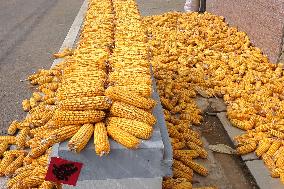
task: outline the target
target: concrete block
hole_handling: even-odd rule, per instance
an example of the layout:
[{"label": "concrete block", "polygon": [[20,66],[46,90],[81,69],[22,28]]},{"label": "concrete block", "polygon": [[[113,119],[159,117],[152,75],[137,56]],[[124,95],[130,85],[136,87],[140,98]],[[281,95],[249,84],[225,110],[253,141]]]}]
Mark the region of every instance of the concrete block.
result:
[{"label": "concrete block", "polygon": [[[94,180],[90,180],[82,181],[77,182],[77,184],[75,188],[80,189],[131,189],[156,189],[161,188],[162,184],[162,180],[161,176],[156,178],[137,178],[119,179]],[[74,188],[73,186],[65,185],[64,184],[63,189],[69,189]]]},{"label": "concrete block", "polygon": [[283,189],[284,186],[283,185],[280,180],[281,179],[277,179],[270,177],[270,175],[262,160],[254,160],[252,161],[246,161],[245,163],[248,168],[255,179],[260,189]]},{"label": "concrete block", "polygon": [[206,98],[199,96],[198,95],[195,99],[195,101],[199,109],[203,112],[204,112],[208,109],[210,104],[209,105],[209,100]]},{"label": "concrete block", "polygon": [[[221,122],[224,128],[229,136],[231,140],[235,145],[237,144],[234,139],[234,137],[238,136],[246,132],[244,131],[232,126],[232,125],[228,119],[225,112],[220,112],[222,113],[218,113],[217,116]],[[255,160],[259,158],[253,153],[248,153],[250,154],[243,155],[242,158],[244,161]]]}]

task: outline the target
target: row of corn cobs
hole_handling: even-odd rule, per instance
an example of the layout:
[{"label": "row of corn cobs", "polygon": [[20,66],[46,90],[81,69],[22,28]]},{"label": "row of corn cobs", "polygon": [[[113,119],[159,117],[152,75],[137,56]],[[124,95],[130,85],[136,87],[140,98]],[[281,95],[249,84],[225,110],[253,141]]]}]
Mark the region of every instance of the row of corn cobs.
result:
[{"label": "row of corn cobs", "polygon": [[[108,65],[108,60],[113,49],[114,33],[114,19],[123,20],[120,15],[126,15],[125,10],[134,13],[133,18],[139,17],[136,5],[132,1],[132,6],[128,9],[122,9],[119,5],[125,1],[115,1],[116,18],[114,18],[112,0],[96,1],[90,0],[83,27],[77,47],[74,51],[68,49],[54,56],[58,58],[65,58],[63,62],[58,64],[49,70],[40,70],[28,78],[33,85],[37,85],[37,92],[34,92],[32,97],[23,101],[23,109],[29,113],[24,120],[12,122],[8,129],[8,134],[17,136],[0,136],[0,156],[3,157],[0,163],[0,174],[12,177],[7,184],[7,188],[51,188],[60,186],[43,180],[47,169],[47,161],[49,152],[53,144],[64,141],[71,138],[68,144],[69,149],[79,153],[85,146],[94,134],[95,152],[101,156],[110,152],[109,135],[123,145],[129,148],[137,148],[140,142],[139,138],[148,140],[151,136],[155,119],[150,112],[155,103],[150,97],[152,89],[149,64],[146,59],[147,53],[145,46],[146,41],[135,41],[140,45],[129,54],[121,50],[131,45],[131,38],[120,37],[125,33],[120,29],[116,34],[117,39],[115,45],[119,47],[116,51],[117,55],[113,56],[118,58],[121,63],[126,62],[127,65],[120,66],[114,61]],[[137,73],[138,78],[127,79],[128,83],[123,81],[133,72]],[[132,35],[143,35],[143,33],[129,30]],[[138,61],[141,57],[145,57],[140,66]],[[122,56],[127,56],[125,62]],[[132,61],[130,56],[136,56]],[[136,60],[136,64],[129,64]],[[119,67],[124,69],[118,72]]]},{"label": "row of corn cobs", "polygon": [[[272,177],[279,177],[284,184],[284,123],[283,119],[284,105],[284,77],[283,64],[274,64],[270,63],[267,57],[257,48],[252,46],[247,35],[233,27],[229,27],[224,21],[224,18],[213,15],[209,13],[200,14],[196,13],[181,13],[172,12],[161,15],[145,17],[145,24],[148,29],[148,35],[153,39],[149,41],[153,56],[153,63],[155,70],[155,76],[158,81],[158,85],[159,93],[162,97],[163,107],[171,112],[165,111],[166,118],[171,122],[179,129],[179,123],[170,115],[179,111],[181,120],[186,118],[190,119],[192,123],[198,123],[199,117],[192,114],[185,114],[188,105],[186,101],[191,102],[190,97],[194,97],[197,93],[207,98],[212,97],[222,97],[227,105],[227,115],[233,126],[248,131],[242,135],[235,138],[238,144],[237,149],[238,154],[242,155],[255,151],[256,156],[262,159],[267,167],[270,171]],[[181,101],[176,97],[186,99]]]}]

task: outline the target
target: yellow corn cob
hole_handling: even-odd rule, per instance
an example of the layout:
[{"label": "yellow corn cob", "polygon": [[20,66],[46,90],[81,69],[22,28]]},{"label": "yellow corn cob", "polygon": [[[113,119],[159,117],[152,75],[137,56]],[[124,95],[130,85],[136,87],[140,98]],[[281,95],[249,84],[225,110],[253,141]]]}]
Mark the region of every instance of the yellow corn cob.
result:
[{"label": "yellow corn cob", "polygon": [[93,134],[94,129],[92,124],[84,124],[78,131],[70,140],[68,143],[68,146],[70,150],[78,153],[79,152],[84,148],[90,139]]},{"label": "yellow corn cob", "polygon": [[174,157],[176,158],[184,156],[185,157],[191,159],[199,157],[199,155],[196,150],[174,150],[173,153]]},{"label": "yellow corn cob", "polygon": [[120,128],[121,129],[138,138],[143,139],[148,139],[151,137],[153,129],[153,127],[147,124],[142,122],[129,119],[122,118],[116,117],[110,117],[108,120],[108,125],[113,125]]},{"label": "yellow corn cob", "polygon": [[273,161],[272,157],[265,153],[265,154],[262,155],[262,159],[264,162],[264,163],[267,167],[268,168],[271,170],[275,169],[276,167],[274,160]]},{"label": "yellow corn cob", "polygon": [[193,142],[194,143],[200,146],[204,145],[203,144],[203,141],[199,138],[197,138],[188,133],[184,133],[186,134],[183,134],[183,138],[187,141]]},{"label": "yellow corn cob", "polygon": [[269,131],[271,135],[272,135],[280,139],[284,139],[284,133],[273,129],[270,129]]},{"label": "yellow corn cob", "polygon": [[174,185],[172,189],[192,189],[192,184],[189,182],[181,182],[181,183]]},{"label": "yellow corn cob", "polygon": [[276,159],[276,166],[279,168],[284,168],[284,152],[282,152],[280,156]]},{"label": "yellow corn cob", "polygon": [[14,159],[14,155],[10,154],[6,154],[8,155],[4,155],[4,157],[1,162],[0,165],[0,176],[3,176],[4,174],[4,172],[8,166],[12,163]]},{"label": "yellow corn cob", "polygon": [[178,132],[178,130],[174,127],[176,126],[170,126],[172,127],[167,127],[169,135],[171,138],[182,139],[183,139],[183,138],[182,134]]},{"label": "yellow corn cob", "polygon": [[181,170],[178,169],[174,167],[173,170],[173,178],[183,178],[187,180],[188,181],[192,181],[192,176],[187,174]]},{"label": "yellow corn cob", "polygon": [[284,183],[284,173],[282,171],[280,174],[280,180],[282,183],[283,185]]},{"label": "yellow corn cob", "polygon": [[236,149],[238,154],[241,155],[249,153],[255,151],[257,147],[257,143],[256,142],[252,142],[250,143],[249,143],[239,147]]},{"label": "yellow corn cob", "polygon": [[178,142],[173,142],[171,143],[173,151],[174,150],[178,150],[183,149],[186,145],[184,141],[180,141]]},{"label": "yellow corn cob", "polygon": [[57,93],[56,97],[57,95],[58,100],[64,100],[70,98],[90,97],[97,96],[103,96],[104,94],[104,88],[102,87],[93,87],[92,89],[86,88],[80,88],[75,90],[71,90],[59,91],[59,89],[58,89]]},{"label": "yellow corn cob", "polygon": [[261,140],[256,150],[255,151],[256,155],[259,157],[263,155],[267,150],[268,152],[269,147],[270,149],[271,144],[269,140],[264,139],[262,140]]},{"label": "yellow corn cob", "polygon": [[271,173],[271,177],[274,178],[279,178],[280,177],[280,173],[284,173],[284,168],[276,168],[272,170]]},{"label": "yellow corn cob", "polygon": [[132,149],[134,149],[138,147],[141,141],[132,135],[115,126],[116,125],[108,125],[107,127],[107,131],[110,136],[116,141],[126,147]]},{"label": "yellow corn cob", "polygon": [[32,95],[36,102],[37,101],[38,102],[42,100],[42,95],[38,92],[34,92]]},{"label": "yellow corn cob", "polygon": [[72,137],[80,128],[82,126],[72,125],[70,126],[65,126],[55,130],[48,135],[47,138],[50,138],[55,139],[55,143],[61,142],[67,140],[67,139]]},{"label": "yellow corn cob", "polygon": [[176,160],[174,160],[173,165],[173,167],[175,170],[182,171],[182,174],[185,176],[181,177],[177,177],[177,176],[176,174],[176,178],[185,178],[189,181],[192,181],[193,174],[193,170],[186,166],[180,161]]},{"label": "yellow corn cob", "polygon": [[48,148],[54,144],[55,143],[54,140],[50,140],[46,141],[47,142],[41,144],[35,148],[31,149],[31,150],[28,155],[28,156],[34,159],[40,156],[46,152]]},{"label": "yellow corn cob", "polygon": [[26,99],[22,101],[22,104],[23,110],[27,112],[28,111],[31,109],[30,101],[27,99]]},{"label": "yellow corn cob", "polygon": [[124,91],[118,88],[113,87],[109,87],[105,92],[105,95],[109,97],[114,101],[120,101],[134,106],[140,108],[148,110],[153,108],[155,105],[155,100],[151,99],[152,98],[147,98],[140,96],[128,91]]},{"label": "yellow corn cob", "polygon": [[126,104],[122,102],[113,102],[113,104],[110,110],[111,114],[114,116],[120,117],[123,118],[131,119],[139,121],[144,122],[152,126],[153,125],[156,123],[156,120],[154,116],[150,113],[141,109],[137,108],[134,106]]},{"label": "yellow corn cob", "polygon": [[57,99],[55,97],[53,98],[49,98],[43,101],[47,104],[50,105],[54,105],[56,103]]},{"label": "yellow corn cob", "polygon": [[4,156],[9,155],[9,154],[15,156],[13,157],[17,157],[21,155],[26,154],[26,151],[24,150],[11,150],[4,152]]},{"label": "yellow corn cob", "polygon": [[150,77],[151,76],[140,76],[138,77],[122,77],[117,79],[109,80],[111,83],[111,84],[123,86],[130,85],[135,85],[146,84],[151,86],[152,85],[152,81]]},{"label": "yellow corn cob", "polygon": [[14,135],[18,128],[20,123],[16,120],[14,120],[10,125],[8,129],[9,130],[7,130],[9,135]]},{"label": "yellow corn cob", "polygon": [[282,143],[281,141],[274,141],[267,152],[265,153],[268,155],[272,157],[273,157],[276,152],[280,147]]},{"label": "yellow corn cob", "polygon": [[45,176],[46,175],[32,175],[28,177],[25,177],[22,182],[23,186],[27,188],[31,188],[34,187],[39,186],[44,182]]},{"label": "yellow corn cob", "polygon": [[163,97],[161,97],[160,100],[163,107],[164,108],[170,111],[173,109],[174,109],[174,107],[171,103],[170,100],[167,99]]},{"label": "yellow corn cob", "polygon": [[15,144],[16,142],[16,137],[14,136],[0,136],[0,140],[1,144],[3,142],[8,142],[10,144]]},{"label": "yellow corn cob", "polygon": [[54,80],[54,76],[42,76],[36,79],[31,81],[32,86],[33,85],[38,85],[36,84],[41,85],[47,83],[49,83],[53,81]]},{"label": "yellow corn cob", "polygon": [[27,170],[25,171],[24,171],[19,174],[11,179],[7,182],[7,187],[10,188],[17,183],[21,181],[25,178],[31,175],[32,171],[33,170]]},{"label": "yellow corn cob", "polygon": [[38,165],[37,163],[31,163],[31,164],[23,166],[19,168],[15,171],[15,174],[18,175],[22,173],[23,172],[31,170],[29,171],[31,171],[35,169]]},{"label": "yellow corn cob", "polygon": [[52,182],[48,181],[45,181],[40,185],[39,189],[53,189],[54,185]]},{"label": "yellow corn cob", "polygon": [[133,94],[142,96],[147,98],[151,96],[152,92],[150,91],[152,91],[151,86],[143,84],[139,85],[135,85],[119,86],[111,86],[114,88],[118,90],[125,91],[127,91]]},{"label": "yellow corn cob", "polygon": [[21,155],[15,159],[6,169],[4,172],[5,175],[7,176],[11,176],[18,168],[22,166],[23,162],[25,156],[23,155]]},{"label": "yellow corn cob", "polygon": [[40,73],[35,73],[33,74],[29,76],[28,75],[28,80],[31,80],[29,81],[37,79],[40,75]]},{"label": "yellow corn cob", "polygon": [[187,166],[199,174],[203,176],[207,176],[209,173],[209,171],[203,166],[199,164],[192,161],[193,160],[181,158],[180,161],[181,161]]},{"label": "yellow corn cob", "polygon": [[191,149],[193,150],[197,150],[196,151],[200,156],[202,158],[207,158],[208,154],[206,150],[196,144],[192,142],[188,141],[187,143],[186,141],[186,146]]},{"label": "yellow corn cob", "polygon": [[53,120],[58,124],[67,125],[79,125],[83,124],[100,122],[105,116],[105,114],[103,111],[95,110],[77,111],[64,111],[56,110],[54,114]]},{"label": "yellow corn cob", "polygon": [[16,138],[16,144],[19,149],[23,149],[25,146],[27,137],[29,133],[30,128],[29,130],[29,128],[25,128],[23,129],[19,132],[19,133]]},{"label": "yellow corn cob", "polygon": [[102,156],[105,154],[108,154],[110,151],[110,145],[107,134],[107,131],[104,123],[100,122],[95,124],[94,133],[94,140],[95,150],[97,155]]},{"label": "yellow corn cob", "polygon": [[7,142],[1,142],[0,145],[0,157],[3,156],[4,152],[8,149],[9,145],[9,143]]},{"label": "yellow corn cob", "polygon": [[44,88],[54,91],[56,91],[58,89],[59,85],[59,83],[55,83],[54,82],[50,83],[46,83],[42,85],[41,84],[38,88],[38,90],[42,91]]},{"label": "yellow corn cob", "polygon": [[38,102],[34,99],[36,98],[31,97],[29,101],[30,103],[31,108],[35,108],[38,104]]},{"label": "yellow corn cob", "polygon": [[110,108],[111,104],[111,102],[109,98],[105,96],[96,96],[94,97],[84,97],[67,99],[59,102],[58,105],[59,109],[64,110],[105,110]]},{"label": "yellow corn cob", "polygon": [[184,136],[191,135],[193,137],[198,138],[202,137],[200,135],[197,131],[192,130],[188,128],[187,129],[188,125],[186,128],[183,128],[183,132],[184,130],[183,134]]}]

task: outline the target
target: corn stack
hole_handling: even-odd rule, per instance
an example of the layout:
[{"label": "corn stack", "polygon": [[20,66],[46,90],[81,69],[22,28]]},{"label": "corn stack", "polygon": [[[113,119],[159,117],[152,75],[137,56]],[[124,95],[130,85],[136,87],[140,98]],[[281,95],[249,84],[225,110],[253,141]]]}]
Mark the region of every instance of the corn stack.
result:
[{"label": "corn stack", "polygon": [[110,110],[111,114],[107,122],[107,131],[112,138],[121,144],[129,148],[137,148],[140,142],[138,139],[148,139],[151,137],[153,128],[152,128],[156,121],[153,115],[150,113],[155,105],[155,101],[151,98],[152,82],[150,70],[150,65],[148,59],[148,48],[146,43],[147,37],[145,33],[145,29],[142,24],[140,15],[136,4],[134,0],[113,0],[113,4],[115,13],[115,19],[116,23],[114,36],[115,40],[115,46],[110,60],[109,79],[108,77],[109,86],[104,94],[112,100],[113,104]]}]

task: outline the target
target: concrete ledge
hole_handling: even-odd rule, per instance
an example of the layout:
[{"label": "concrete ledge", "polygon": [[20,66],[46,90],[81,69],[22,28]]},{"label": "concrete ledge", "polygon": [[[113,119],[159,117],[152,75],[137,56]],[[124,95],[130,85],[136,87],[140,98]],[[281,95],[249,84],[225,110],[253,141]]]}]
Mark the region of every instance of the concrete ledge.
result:
[{"label": "concrete ledge", "polygon": [[[283,188],[283,184],[281,183],[279,179],[271,178],[268,170],[265,166],[262,160],[259,160],[257,156],[253,153],[251,153],[240,157],[242,158],[251,174],[254,178],[257,184],[260,189],[278,189]],[[226,113],[222,112],[223,113],[218,113],[217,115],[223,125],[224,128],[228,134],[232,142],[236,145],[235,140],[234,142],[234,137],[242,134],[245,132],[237,128],[232,126],[230,122],[227,118]]]}]

